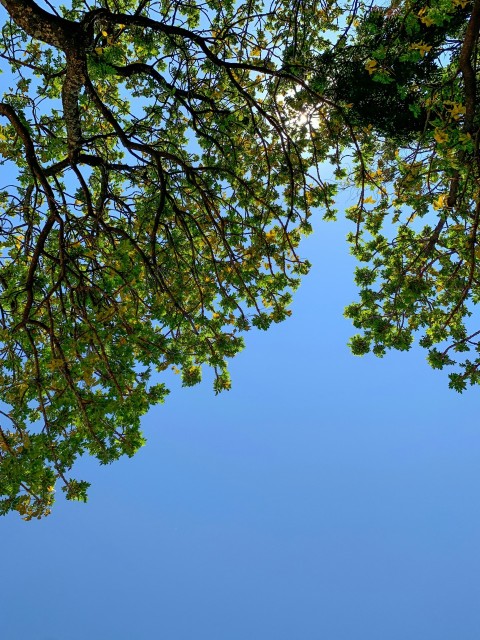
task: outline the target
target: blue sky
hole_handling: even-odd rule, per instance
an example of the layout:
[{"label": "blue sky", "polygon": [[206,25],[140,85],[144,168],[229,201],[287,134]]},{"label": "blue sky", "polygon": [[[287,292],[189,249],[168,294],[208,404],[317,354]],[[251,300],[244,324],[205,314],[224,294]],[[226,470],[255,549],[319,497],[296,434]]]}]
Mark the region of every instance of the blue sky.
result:
[{"label": "blue sky", "polygon": [[247,640],[477,640],[480,636],[480,506],[480,430],[478,422],[478,388],[459,395],[447,389],[446,375],[430,370],[420,349],[379,359],[351,357],[345,344],[352,330],[341,309],[354,298],[353,262],[346,252],[346,225],[317,222],[316,233],[303,244],[303,252],[315,265],[295,297],[292,318],[264,333],[248,333],[246,350],[232,362],[233,390],[216,397],[208,380],[193,389],[174,388],[165,405],[157,407],[143,420],[149,443],[134,457],[104,468],[86,459],[80,463],[81,476],[93,482],[89,504],[67,503],[61,498],[49,519],[26,523],[13,514],[0,521],[2,558],[0,588],[0,638],[7,640]]},{"label": "blue sky", "polygon": [[201,386],[185,390],[175,385],[165,405],[154,408],[143,420],[148,443],[135,457],[104,468],[89,460],[80,461],[79,476],[92,482],[89,504],[66,503],[61,496],[50,518],[25,523],[14,513],[0,520],[0,640],[478,640],[480,636],[480,426],[477,420],[480,389],[470,389],[461,396],[448,389],[446,374],[430,370],[420,349],[379,359],[353,357],[345,346],[353,328],[342,316],[343,307],[354,299],[353,261],[348,255],[345,223],[326,224],[317,219],[314,234],[303,243],[303,253],[314,265],[294,299],[292,318],[266,332],[247,333],[245,351],[231,363],[233,389],[215,397],[208,374]]}]

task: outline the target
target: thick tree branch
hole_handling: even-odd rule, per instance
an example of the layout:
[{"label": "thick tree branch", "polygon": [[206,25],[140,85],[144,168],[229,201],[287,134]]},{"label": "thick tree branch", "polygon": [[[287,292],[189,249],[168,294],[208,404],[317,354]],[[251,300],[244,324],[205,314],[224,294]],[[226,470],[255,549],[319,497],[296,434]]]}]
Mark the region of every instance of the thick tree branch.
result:
[{"label": "thick tree branch", "polygon": [[78,32],[80,28],[78,24],[48,12],[39,6],[32,0],[0,0],[1,3],[14,21],[19,26],[30,36],[45,43],[63,50],[72,41],[72,37]]},{"label": "thick tree branch", "polygon": [[466,111],[464,128],[465,132],[472,133],[474,125],[474,121],[476,109],[476,80],[475,71],[472,64],[472,55],[478,40],[480,28],[480,0],[475,0],[471,16],[468,24],[459,58],[459,67],[464,81],[465,93],[465,107]]},{"label": "thick tree branch", "polygon": [[67,142],[69,157],[73,162],[75,161],[82,143],[82,132],[80,118],[80,113],[78,101],[80,92],[85,83],[87,75],[86,62],[82,51],[68,49],[67,57],[66,76],[62,88],[62,103],[64,116],[67,132]]}]

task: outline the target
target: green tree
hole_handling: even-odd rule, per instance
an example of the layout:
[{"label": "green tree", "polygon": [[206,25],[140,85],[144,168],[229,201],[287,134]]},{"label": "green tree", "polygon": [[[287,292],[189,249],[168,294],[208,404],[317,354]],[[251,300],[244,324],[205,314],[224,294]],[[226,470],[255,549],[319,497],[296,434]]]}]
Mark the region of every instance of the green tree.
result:
[{"label": "green tree", "polygon": [[386,9],[373,9],[358,17],[355,31],[340,53],[340,67],[347,64],[342,58],[345,47],[351,51],[348,60],[361,61],[371,80],[368,98],[353,84],[341,96],[352,101],[350,121],[356,138],[351,182],[359,188],[359,201],[346,212],[357,228],[349,237],[353,253],[362,264],[356,271],[356,281],[360,289],[360,299],[346,309],[346,314],[362,332],[351,339],[352,352],[361,355],[371,350],[382,357],[389,348],[408,350],[416,336],[428,352],[428,359],[433,368],[451,367],[450,387],[459,391],[480,381],[480,332],[475,324],[474,311],[479,300],[480,256],[480,182],[478,76],[479,71],[478,42],[480,23],[480,1],[440,0],[426,4],[415,1],[402,2]]},{"label": "green tree", "polygon": [[[87,452],[106,464],[125,454],[131,456],[143,443],[139,417],[168,393],[163,383],[151,384],[151,375],[173,367],[188,387],[200,381],[202,364],[215,370],[215,392],[231,387],[225,361],[242,349],[242,333],[253,326],[265,329],[289,315],[290,295],[309,266],[296,255],[301,234],[308,232],[310,207],[330,202],[333,191],[309,170],[307,135],[295,129],[281,102],[295,78],[281,68],[281,53],[286,43],[303,50],[314,46],[317,31],[310,20],[316,5],[279,0],[266,8],[262,2],[113,0],[73,0],[68,7],[28,0],[1,0],[4,9],[0,53],[4,63],[6,89],[0,106],[0,153],[7,178],[0,194],[0,354],[1,360],[0,513],[15,509],[27,519],[49,513],[58,479],[68,498],[85,500],[88,483],[69,476],[75,458]],[[317,23],[326,30],[334,15],[325,14]]]},{"label": "green tree", "polygon": [[479,135],[480,117],[478,104],[480,0],[398,0],[385,7],[354,3],[342,11],[341,28],[327,46],[302,52],[303,57],[293,56],[289,47],[284,50],[284,66],[309,87],[297,86],[297,102],[307,103],[313,138],[331,147],[327,156],[335,166],[339,185],[357,189],[358,201],[345,212],[355,227],[348,237],[353,255],[361,262],[355,275],[361,298],[347,307],[346,314],[360,331],[349,343],[354,354],[362,355],[371,351],[381,358],[388,349],[408,350],[416,337],[428,351],[428,360],[433,368],[450,367],[450,387],[458,391],[480,382],[480,331],[473,315],[480,296],[480,174]]},{"label": "green tree", "polygon": [[425,4],[416,0],[401,7],[373,7],[358,17],[350,16],[354,23],[354,34],[345,33],[333,47],[316,58],[314,74],[310,84],[336,103],[351,104],[350,122],[357,127],[372,126],[376,132],[400,142],[407,143],[418,137],[427,124],[429,112],[425,102],[432,89],[442,83],[442,62],[445,58],[446,49],[464,26],[468,15],[468,7],[456,5],[452,12],[443,14],[443,21],[427,25],[421,21],[418,13]]},{"label": "green tree", "polygon": [[[336,186],[357,187],[359,201],[346,212],[354,227],[349,239],[361,264],[356,273],[361,298],[345,312],[362,332],[351,340],[352,352],[384,354],[388,348],[408,349],[417,333],[433,367],[457,364],[450,385],[459,390],[479,380],[478,331],[470,328],[473,305],[477,302],[480,253],[476,239],[480,212],[478,151],[477,64],[480,0],[399,1],[386,8],[324,0],[284,0],[236,2],[221,0],[70,0],[68,7],[46,0],[3,0],[1,47],[5,90],[0,103],[0,153],[5,186],[0,189],[0,496],[0,513],[16,510],[26,519],[49,514],[57,480],[69,499],[85,500],[88,483],[70,476],[76,457],[89,453],[105,464],[134,453],[143,443],[139,418],[169,392],[156,375],[172,367],[187,386],[200,382],[202,365],[214,368],[216,392],[230,387],[226,361],[242,348],[242,333],[253,325],[263,330],[287,317],[292,293],[309,265],[296,254],[301,235],[310,232],[310,208],[320,207],[332,220]],[[336,182],[321,178],[325,163],[332,163]],[[474,358],[453,358],[473,350]]]}]

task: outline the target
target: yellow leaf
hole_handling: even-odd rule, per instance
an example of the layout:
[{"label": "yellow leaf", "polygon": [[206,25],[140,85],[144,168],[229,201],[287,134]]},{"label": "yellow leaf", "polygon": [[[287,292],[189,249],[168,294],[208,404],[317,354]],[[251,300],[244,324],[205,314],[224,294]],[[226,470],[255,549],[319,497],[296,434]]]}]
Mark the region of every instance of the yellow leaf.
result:
[{"label": "yellow leaf", "polygon": [[448,198],[448,194],[441,194],[433,203],[433,207],[436,211],[442,208],[446,205],[446,201]]},{"label": "yellow leaf", "polygon": [[365,69],[369,72],[367,73],[372,74],[375,72],[378,65],[378,63],[376,60],[370,59],[365,64]]},{"label": "yellow leaf", "polygon": [[428,45],[423,42],[418,42],[420,43],[414,43],[410,45],[410,49],[417,50],[418,50],[422,57],[433,48],[432,47],[431,45]]},{"label": "yellow leaf", "polygon": [[417,16],[418,15],[420,19],[427,27],[432,25],[433,24],[433,20],[424,14],[427,12],[427,9],[428,8],[424,7],[418,12]]},{"label": "yellow leaf", "polygon": [[375,202],[376,202],[374,198],[370,196],[366,197],[364,200],[365,205],[366,204],[375,204]]},{"label": "yellow leaf", "polygon": [[52,371],[60,368],[64,365],[63,360],[59,359],[52,359],[50,363],[46,365],[48,369]]},{"label": "yellow leaf", "polygon": [[447,141],[449,137],[447,133],[439,129],[435,129],[434,136],[435,140],[440,144]]},{"label": "yellow leaf", "polygon": [[421,16],[423,17],[420,17],[421,22],[422,22],[428,27],[435,23],[433,21],[431,18],[425,16]]},{"label": "yellow leaf", "polygon": [[466,107],[461,104],[455,103],[452,108],[451,107],[450,113],[453,119],[457,120],[461,117],[460,116],[466,113]]},{"label": "yellow leaf", "polygon": [[103,51],[103,48],[102,47],[99,47],[95,48],[95,51],[97,55],[102,55]]}]

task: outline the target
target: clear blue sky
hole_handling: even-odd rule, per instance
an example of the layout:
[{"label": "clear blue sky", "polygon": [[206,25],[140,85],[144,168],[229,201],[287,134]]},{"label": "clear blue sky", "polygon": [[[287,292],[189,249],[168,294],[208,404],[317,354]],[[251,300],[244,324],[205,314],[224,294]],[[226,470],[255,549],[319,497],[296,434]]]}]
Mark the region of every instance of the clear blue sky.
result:
[{"label": "clear blue sky", "polygon": [[304,243],[304,252],[315,265],[296,296],[292,318],[267,333],[249,333],[246,350],[232,362],[233,390],[215,398],[208,381],[193,389],[174,388],[166,404],[153,410],[143,421],[149,444],[134,458],[105,468],[88,461],[81,462],[82,476],[93,481],[88,505],[59,501],[51,518],[26,523],[14,515],[0,519],[1,563],[0,596],[0,639],[5,640],[474,640],[480,639],[480,429],[478,411],[480,390],[473,389],[460,396],[448,390],[446,376],[429,369],[420,350],[383,359],[352,357],[345,346],[351,329],[341,310],[354,296],[351,260],[346,253],[344,224],[317,224],[316,233]]}]

